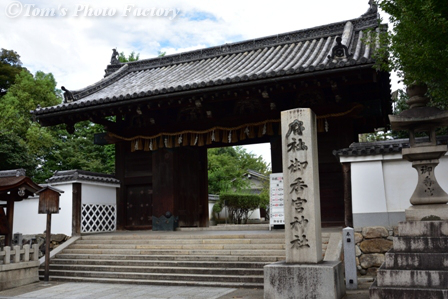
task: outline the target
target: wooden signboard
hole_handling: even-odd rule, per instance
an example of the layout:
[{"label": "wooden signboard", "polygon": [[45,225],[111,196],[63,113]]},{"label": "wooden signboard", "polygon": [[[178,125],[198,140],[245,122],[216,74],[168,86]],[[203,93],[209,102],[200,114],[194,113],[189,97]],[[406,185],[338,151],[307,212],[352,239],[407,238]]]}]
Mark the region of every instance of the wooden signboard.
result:
[{"label": "wooden signboard", "polygon": [[60,195],[63,191],[53,188],[49,187],[45,187],[45,188],[37,192],[36,194],[39,194],[39,202],[38,213],[41,214],[45,214],[49,213],[53,214],[55,213],[59,213],[59,201]]}]

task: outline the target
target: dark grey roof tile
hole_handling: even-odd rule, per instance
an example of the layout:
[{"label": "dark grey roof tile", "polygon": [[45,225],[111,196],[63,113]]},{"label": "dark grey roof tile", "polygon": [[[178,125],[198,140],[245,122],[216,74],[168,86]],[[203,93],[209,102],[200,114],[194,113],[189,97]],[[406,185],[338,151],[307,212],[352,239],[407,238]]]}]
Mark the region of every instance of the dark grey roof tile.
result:
[{"label": "dark grey roof tile", "polygon": [[[391,140],[371,142],[357,143],[352,143],[349,148],[346,148],[333,151],[333,155],[338,156],[361,156],[383,154],[392,154],[401,153],[403,148],[409,148],[409,139],[394,139],[396,140]],[[448,136],[437,136],[437,144],[448,144]],[[416,138],[417,142],[422,142],[428,140],[428,138]]]},{"label": "dark grey roof tile", "polygon": [[91,181],[112,184],[118,184],[121,182],[112,175],[87,171],[79,170],[68,170],[66,171],[56,171],[51,178],[47,179],[47,183],[51,184],[52,183],[70,181]]},{"label": "dark grey roof tile", "polygon": [[[363,43],[363,29],[378,27],[376,15],[370,15],[346,22],[341,22],[319,27],[282,34],[231,44],[156,58],[115,65],[108,66],[109,75],[98,82],[80,90],[72,91],[76,101],[71,103],[65,103],[57,106],[37,109],[34,112],[37,116],[51,112],[95,105],[100,105],[105,102],[118,101],[123,101],[128,99],[186,90],[195,89],[271,77],[290,75],[295,73],[312,72],[335,68],[343,68],[351,65],[373,63],[372,47],[379,47],[379,40],[372,44]],[[342,37],[342,41],[353,53],[352,57],[344,60],[329,58],[338,36]],[[372,40],[370,36],[366,40]]]}]

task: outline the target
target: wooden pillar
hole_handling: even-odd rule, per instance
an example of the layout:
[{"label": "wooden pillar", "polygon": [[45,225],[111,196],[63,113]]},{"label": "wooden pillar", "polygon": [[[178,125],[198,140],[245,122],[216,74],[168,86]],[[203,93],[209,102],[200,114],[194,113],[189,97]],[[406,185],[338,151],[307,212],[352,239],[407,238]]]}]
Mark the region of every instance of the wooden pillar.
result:
[{"label": "wooden pillar", "polygon": [[344,186],[344,207],[345,213],[344,211],[345,218],[344,216],[345,226],[348,227],[353,227],[353,220],[352,203],[351,182],[351,163],[342,163],[343,176]]},{"label": "wooden pillar", "polygon": [[174,149],[172,150],[162,148],[153,152],[152,159],[153,157],[153,216],[160,217],[169,211],[175,216],[177,216],[174,210],[175,190],[176,192],[177,187],[174,181],[175,177],[174,162]]},{"label": "wooden pillar", "polygon": [[81,209],[82,204],[81,183],[73,183],[72,186],[72,236],[79,236],[81,233]]},{"label": "wooden pillar", "polygon": [[9,234],[7,235],[5,235],[5,246],[11,246],[12,242],[13,228],[14,208],[14,203],[15,205],[14,199],[9,199],[11,200],[7,200],[7,204],[6,215],[9,226]]},{"label": "wooden pillar", "polygon": [[281,136],[273,136],[275,137],[271,137],[270,141],[271,151],[271,165],[272,173],[280,173],[283,171],[282,150]]},{"label": "wooden pillar", "polygon": [[200,227],[209,227],[209,219],[208,196],[208,182],[207,159],[207,147],[202,147],[197,150],[199,150],[199,169],[200,175],[199,173],[200,195],[199,202],[201,209],[199,224]]},{"label": "wooden pillar", "polygon": [[115,160],[116,178],[120,180],[120,187],[117,191],[117,200],[116,204],[117,214],[117,230],[123,230],[126,223],[126,196],[125,173],[125,146],[129,145],[130,146],[128,142],[120,142],[115,145]]}]

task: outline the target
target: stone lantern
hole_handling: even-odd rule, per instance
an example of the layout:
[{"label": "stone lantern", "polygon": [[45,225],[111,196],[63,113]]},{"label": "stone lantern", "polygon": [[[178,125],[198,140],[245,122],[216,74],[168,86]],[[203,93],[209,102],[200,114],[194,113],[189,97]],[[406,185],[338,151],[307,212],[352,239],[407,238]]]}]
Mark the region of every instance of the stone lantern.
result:
[{"label": "stone lantern", "polygon": [[[427,88],[425,85],[412,85],[406,89],[409,97],[407,104],[411,107],[398,115],[389,115],[392,130],[405,130],[409,132],[409,140],[410,148],[404,148],[402,151],[403,158],[413,163],[412,167],[416,169],[418,173],[418,181],[416,189],[410,199],[410,201],[413,206],[406,210],[406,218],[408,221],[413,220],[421,220],[425,217],[431,219],[448,219],[448,194],[440,187],[435,176],[435,167],[439,164],[439,160],[447,151],[447,145],[438,145],[436,138],[436,129],[441,127],[448,126],[448,112],[432,107],[425,106],[430,101],[425,95]],[[425,133],[429,138],[417,139],[416,134],[420,132]]]}]

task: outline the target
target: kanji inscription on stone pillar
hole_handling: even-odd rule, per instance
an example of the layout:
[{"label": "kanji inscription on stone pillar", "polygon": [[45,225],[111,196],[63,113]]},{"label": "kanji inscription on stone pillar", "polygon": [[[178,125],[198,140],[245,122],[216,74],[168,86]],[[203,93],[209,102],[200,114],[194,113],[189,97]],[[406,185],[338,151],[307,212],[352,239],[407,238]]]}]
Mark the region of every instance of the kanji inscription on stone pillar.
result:
[{"label": "kanji inscription on stone pillar", "polygon": [[319,186],[316,118],[311,109],[295,109],[281,112],[283,166],[284,186],[285,237],[286,247],[286,263],[317,263],[322,261],[322,247]]}]

